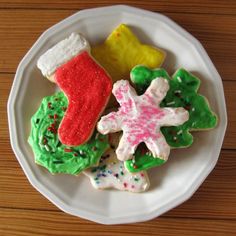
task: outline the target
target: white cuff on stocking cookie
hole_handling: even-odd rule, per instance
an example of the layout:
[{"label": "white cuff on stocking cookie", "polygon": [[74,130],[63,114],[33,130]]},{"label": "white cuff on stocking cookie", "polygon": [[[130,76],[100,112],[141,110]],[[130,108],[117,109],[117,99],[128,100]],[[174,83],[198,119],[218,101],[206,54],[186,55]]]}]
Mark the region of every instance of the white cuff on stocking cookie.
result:
[{"label": "white cuff on stocking cookie", "polygon": [[38,68],[40,69],[42,73],[45,77],[50,78],[55,72],[57,68],[64,64],[71,59],[81,52],[86,50],[87,51],[91,50],[88,41],[80,34],[72,33],[69,37],[61,41],[42,55],[39,59],[37,63]]},{"label": "white cuff on stocking cookie", "polygon": [[97,126],[99,132],[103,134],[117,132],[122,130],[123,134],[120,140],[116,153],[118,159],[123,161],[131,159],[137,147],[140,143],[144,142],[154,157],[158,157],[167,160],[170,152],[170,148],[160,130],[160,127],[165,126],[175,126],[180,125],[187,121],[189,117],[188,112],[183,108],[160,108],[159,104],[166,95],[169,88],[168,81],[162,78],[156,78],[151,84],[144,94],[140,96],[138,96],[127,80],[121,80],[116,82],[113,86],[113,93],[120,105],[119,110],[102,117]]}]

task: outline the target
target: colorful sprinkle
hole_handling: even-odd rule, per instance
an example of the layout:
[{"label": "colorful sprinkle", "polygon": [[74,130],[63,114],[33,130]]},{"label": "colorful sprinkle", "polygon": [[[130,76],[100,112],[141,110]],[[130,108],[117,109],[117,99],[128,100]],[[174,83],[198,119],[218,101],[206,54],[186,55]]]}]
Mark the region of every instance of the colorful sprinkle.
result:
[{"label": "colorful sprinkle", "polygon": [[189,111],[190,109],[191,111],[191,106],[189,105],[184,106],[185,109]]},{"label": "colorful sprinkle", "polygon": [[44,144],[45,149],[49,152],[50,151],[50,147],[46,144],[45,146]]},{"label": "colorful sprinkle", "polygon": [[[99,189],[110,188],[115,188],[123,191],[140,192],[144,191],[148,188],[149,184],[146,175],[143,175],[143,179],[141,175],[143,172],[138,173],[134,175],[128,172],[125,167],[123,162],[117,160],[116,154],[114,150],[110,148],[101,158],[102,162],[99,163],[98,167],[93,168],[83,171],[89,177],[92,182],[94,187]],[[113,134],[114,144],[117,147],[120,134]],[[99,185],[95,182],[100,181]],[[136,182],[134,179],[136,176]]]},{"label": "colorful sprinkle", "polygon": [[68,148],[65,148],[64,151],[67,152],[72,152],[72,150]]},{"label": "colorful sprinkle", "polygon": [[91,168],[91,172],[93,173],[97,171],[97,168]]},{"label": "colorful sprinkle", "polygon": [[181,84],[182,82],[182,80],[178,75],[177,79]]},{"label": "colorful sprinkle", "polygon": [[179,135],[183,133],[183,130],[179,130],[177,133],[177,135]]},{"label": "colorful sprinkle", "polygon": [[166,105],[174,105],[175,103],[175,101],[170,102],[166,103]]},{"label": "colorful sprinkle", "polygon": [[43,144],[47,144],[47,142],[48,142],[46,138],[43,138]]}]

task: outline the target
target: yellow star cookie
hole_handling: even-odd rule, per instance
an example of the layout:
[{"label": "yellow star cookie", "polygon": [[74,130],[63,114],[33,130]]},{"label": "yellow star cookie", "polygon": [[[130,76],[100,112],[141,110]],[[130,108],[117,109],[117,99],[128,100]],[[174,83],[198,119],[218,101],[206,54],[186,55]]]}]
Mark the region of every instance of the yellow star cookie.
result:
[{"label": "yellow star cookie", "polygon": [[132,68],[137,65],[140,64],[144,65],[150,68],[155,68],[160,67],[165,58],[165,53],[159,49],[148,45],[142,44],[138,39],[132,32],[125,24],[121,24],[110,34],[103,44],[96,46],[92,48],[92,54],[97,61],[106,69],[111,76],[114,82],[121,79],[129,79],[129,74]]}]

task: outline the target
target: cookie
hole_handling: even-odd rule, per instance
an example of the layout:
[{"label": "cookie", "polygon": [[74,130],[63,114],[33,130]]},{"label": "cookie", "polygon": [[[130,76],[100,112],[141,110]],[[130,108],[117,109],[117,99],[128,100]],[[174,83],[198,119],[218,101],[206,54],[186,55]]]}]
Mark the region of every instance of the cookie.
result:
[{"label": "cookie", "polygon": [[108,72],[111,76],[114,82],[121,79],[129,79],[129,74],[131,69],[136,65],[140,64],[145,65],[151,68],[155,68],[160,66],[163,62],[165,58],[165,53],[161,50],[151,46],[141,43],[128,26],[124,24],[121,24],[110,34],[103,44],[93,47],[92,48],[91,52],[94,57]]},{"label": "cookie", "polygon": [[[193,131],[207,130],[214,128],[217,124],[217,116],[211,109],[206,98],[198,93],[198,91],[200,84],[200,80],[186,70],[181,68],[170,78],[167,72],[163,69],[150,69],[144,66],[135,66],[131,72],[131,79],[135,86],[139,94],[143,94],[151,83],[151,82],[157,78],[164,78],[169,82],[170,88],[165,98],[160,105],[162,107],[184,107],[189,113],[189,120],[180,126],[162,127],[161,130],[168,144],[173,148],[181,148],[190,146],[193,142],[193,137],[191,133]],[[125,166],[129,171],[134,172],[157,166],[164,163],[158,163],[156,158],[149,154],[147,149],[143,148],[143,150],[139,150],[139,154],[132,160],[126,161]],[[148,153],[144,155],[140,153]]]},{"label": "cookie", "polygon": [[148,149],[149,149],[153,156],[165,160],[168,158],[170,151],[170,147],[167,143],[163,135],[160,131],[160,127],[165,126],[177,126],[182,124],[188,120],[189,114],[183,107],[173,108],[160,108],[159,104],[166,95],[166,94],[169,89],[169,85],[167,79],[159,78],[153,80],[143,95],[138,96],[127,80],[121,80],[116,82],[113,86],[112,92],[120,105],[118,112],[112,112],[107,115],[102,117],[97,126],[98,131],[103,134],[113,133],[122,130],[123,134],[121,138],[117,149],[116,150],[117,158],[122,161],[125,161],[132,158],[138,145],[141,143],[145,143]]},{"label": "cookie", "polygon": [[63,40],[58,43],[52,48],[48,50],[41,56],[40,57],[37,62],[37,66],[41,71],[44,76],[53,82],[55,82],[54,74],[57,68],[58,68],[83,51],[90,51],[90,46],[87,40],[80,34],[72,33],[69,37]]},{"label": "cookie", "polygon": [[123,191],[138,192],[142,192],[146,191],[149,187],[149,180],[146,172],[142,171],[138,173],[133,174],[127,171],[124,166],[124,162],[119,161],[116,156],[115,150],[113,149],[117,146],[119,139],[119,134],[110,134],[109,137],[110,144],[112,148],[110,148],[103,154],[97,167],[93,167],[86,170],[83,173],[90,178],[90,180],[95,189],[99,189],[114,188]]},{"label": "cookie", "polygon": [[45,54],[41,56],[38,62],[38,66],[44,75],[54,79],[57,84],[67,97],[69,102],[68,108],[58,130],[59,139],[63,144],[71,146],[77,146],[83,144],[88,141],[92,134],[95,126],[109,99],[112,88],[112,82],[110,77],[102,67],[98,65],[88,52],[89,44],[82,36],[73,33],[69,38],[62,41],[57,44],[52,48],[48,50]]},{"label": "cookie", "polygon": [[154,167],[160,166],[166,163],[167,160],[164,160],[158,157],[154,157],[152,154],[144,144],[140,144],[142,145],[139,145],[132,158],[132,159],[125,161],[124,164],[125,168],[131,173],[135,173],[153,168]]},{"label": "cookie", "polygon": [[55,74],[55,79],[60,88],[61,88],[68,98],[69,102],[68,108],[59,128],[59,138],[63,144],[69,145],[71,146],[80,145],[86,142],[90,137],[93,132],[95,126],[109,99],[112,89],[112,83],[110,78],[106,73],[90,56],[87,52],[83,52],[65,64],[58,68]]},{"label": "cookie", "polygon": [[65,173],[74,175],[78,175],[82,171],[87,168],[97,165],[101,156],[109,147],[108,137],[95,132],[89,141],[83,145],[74,147],[70,147],[62,144],[58,138],[58,127],[63,117],[68,105],[67,99],[63,93],[59,92],[51,96],[45,97],[36,113],[33,116],[31,120],[31,132],[28,141],[32,148],[35,156],[35,162],[40,165],[48,169],[52,173]]}]

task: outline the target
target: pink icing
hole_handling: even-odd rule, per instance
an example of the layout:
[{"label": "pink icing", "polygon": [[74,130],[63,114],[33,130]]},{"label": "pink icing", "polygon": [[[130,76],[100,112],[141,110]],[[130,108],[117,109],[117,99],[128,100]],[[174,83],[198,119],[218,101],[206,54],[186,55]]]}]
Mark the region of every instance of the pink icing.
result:
[{"label": "pink icing", "polygon": [[117,112],[113,112],[103,117],[98,124],[98,130],[104,134],[111,132],[115,132],[123,130],[123,135],[116,151],[118,159],[123,160],[123,161],[129,159],[135,151],[136,147],[142,142],[145,143],[154,156],[162,157],[163,159],[167,159],[170,149],[163,136],[160,131],[160,127],[164,125],[179,125],[185,122],[188,118],[188,112],[182,108],[160,108],[159,104],[164,97],[169,88],[167,81],[161,78],[153,80],[150,86],[142,96],[137,96],[135,90],[130,86],[128,81],[121,80],[115,83],[113,87],[113,93],[121,106]]}]

